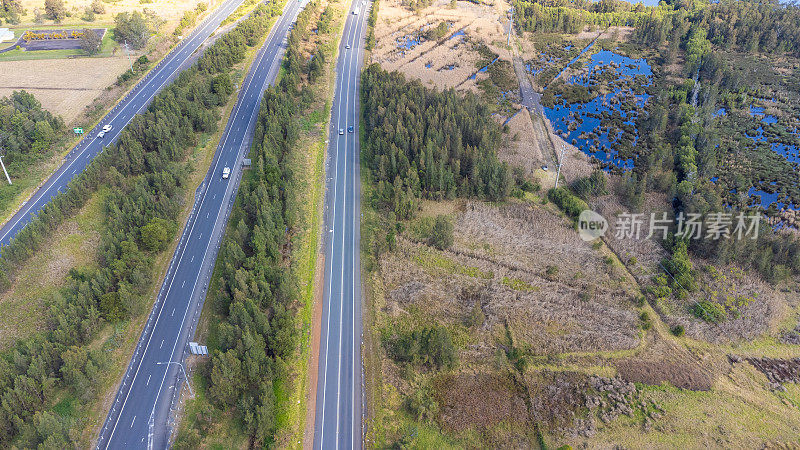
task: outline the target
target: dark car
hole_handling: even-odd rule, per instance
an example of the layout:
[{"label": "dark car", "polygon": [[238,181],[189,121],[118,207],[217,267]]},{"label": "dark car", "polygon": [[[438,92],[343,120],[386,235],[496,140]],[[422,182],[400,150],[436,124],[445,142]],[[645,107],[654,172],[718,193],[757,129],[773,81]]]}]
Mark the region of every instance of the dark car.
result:
[{"label": "dark car", "polygon": [[348,131],[349,133],[353,133],[354,131],[354,125],[353,127],[352,125],[348,127]]}]

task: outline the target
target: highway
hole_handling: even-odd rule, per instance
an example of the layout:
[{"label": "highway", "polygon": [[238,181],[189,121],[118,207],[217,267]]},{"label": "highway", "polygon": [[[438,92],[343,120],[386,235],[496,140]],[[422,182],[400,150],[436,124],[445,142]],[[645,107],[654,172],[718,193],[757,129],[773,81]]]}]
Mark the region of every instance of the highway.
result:
[{"label": "highway", "polygon": [[[7,245],[54,196],[66,189],[70,181],[74,178],[108,145],[115,140],[135,115],[143,111],[159,91],[166,86],[184,69],[190,66],[194,53],[212,34],[229,15],[241,4],[243,0],[228,0],[223,3],[186,37],[154,68],[108,113],[85,136],[68,155],[65,161],[0,229],[0,246]],[[112,125],[113,129],[100,139],[98,134],[106,124]]]},{"label": "highway", "polygon": [[[245,79],[205,180],[198,189],[195,202],[154,305],[98,439],[96,448],[168,448],[171,431],[171,414],[183,382],[182,365],[200,313],[219,246],[241,177],[241,161],[249,152],[263,91],[275,80],[282,62],[289,28],[306,2],[290,0],[259,51]],[[224,167],[231,168],[230,178],[224,180],[221,175]]]},{"label": "highway", "polygon": [[[336,69],[335,95],[332,108],[327,171],[329,178],[326,191],[325,223],[327,232],[322,324],[319,350],[314,439],[314,449],[356,449],[362,447],[362,408],[363,404],[361,346],[362,327],[361,322],[360,229],[360,195],[359,94],[366,22],[371,3],[364,0],[354,0],[345,22]],[[358,8],[359,15],[352,14]]]}]

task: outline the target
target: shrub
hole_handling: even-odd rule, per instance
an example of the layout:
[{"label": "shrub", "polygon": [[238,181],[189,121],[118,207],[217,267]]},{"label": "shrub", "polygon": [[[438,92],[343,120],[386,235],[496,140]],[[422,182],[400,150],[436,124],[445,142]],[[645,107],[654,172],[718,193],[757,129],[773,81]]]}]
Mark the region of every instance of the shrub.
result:
[{"label": "shrub", "polygon": [[694,305],[692,309],[693,314],[698,318],[707,322],[715,324],[724,321],[727,315],[724,307],[717,303],[705,300],[701,300]]},{"label": "shrub", "polygon": [[476,327],[480,326],[484,323],[485,319],[485,315],[483,312],[480,301],[476,301],[475,304],[471,310],[466,322],[468,326],[472,327]]},{"label": "shrub", "polygon": [[428,387],[417,387],[409,397],[406,404],[409,410],[416,420],[422,422],[430,422],[434,420],[438,414],[439,410],[438,404],[435,400]]},{"label": "shrub", "polygon": [[573,195],[568,191],[562,188],[553,188],[548,191],[548,198],[570,217],[577,218],[583,210],[588,209],[588,206],[584,201]]},{"label": "shrub", "polygon": [[454,230],[454,226],[450,220],[444,215],[439,215],[435,219],[428,242],[431,245],[440,250],[448,249],[452,246],[454,238],[453,236]]},{"label": "shrub", "polygon": [[685,328],[681,325],[677,325],[671,328],[671,330],[672,334],[678,337],[680,337],[684,336],[685,332]]},{"label": "shrub", "polygon": [[397,362],[422,365],[437,369],[450,368],[456,364],[456,353],[449,330],[440,326],[430,326],[408,332],[402,332],[384,339],[384,345],[389,355]]}]

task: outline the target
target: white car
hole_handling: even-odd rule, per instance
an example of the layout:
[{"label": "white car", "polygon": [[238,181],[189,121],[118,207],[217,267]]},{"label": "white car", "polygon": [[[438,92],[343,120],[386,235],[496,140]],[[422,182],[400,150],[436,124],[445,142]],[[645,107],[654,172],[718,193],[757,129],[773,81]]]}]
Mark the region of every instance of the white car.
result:
[{"label": "white car", "polygon": [[103,138],[107,132],[108,132],[113,128],[111,124],[106,124],[98,134],[98,138]]},{"label": "white car", "polygon": [[226,166],[227,167],[224,167],[222,174],[222,178],[224,179],[228,179],[230,174],[230,168]]},{"label": "white car", "polygon": [[346,46],[346,49],[350,49],[350,45],[348,43]]},{"label": "white car", "polygon": [[344,129],[341,129],[340,127],[339,131],[339,135],[344,135]]},{"label": "white car", "polygon": [[356,7],[353,11],[353,15],[358,15],[359,13],[359,9],[357,8]]}]

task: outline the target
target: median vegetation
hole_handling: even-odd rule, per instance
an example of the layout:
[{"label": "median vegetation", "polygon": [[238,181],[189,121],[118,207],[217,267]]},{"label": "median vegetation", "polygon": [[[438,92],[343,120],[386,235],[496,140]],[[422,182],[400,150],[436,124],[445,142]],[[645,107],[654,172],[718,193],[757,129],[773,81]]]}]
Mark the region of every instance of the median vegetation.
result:
[{"label": "median vegetation", "polygon": [[[231,65],[243,61],[244,54],[239,43],[256,42],[266,32],[271,15],[269,8],[261,7],[249,18],[210,48],[210,56],[202,56],[198,64],[183,72],[177,80],[156,97],[144,114],[136,116],[120,135],[118,141],[95,159],[70,185],[68,190],[54,198],[42,211],[2,252],[1,266],[5,287],[14,277],[14,271],[47,242],[60,223],[81,208],[100,186],[107,188],[103,209],[104,215],[102,235],[98,249],[100,267],[96,269],[77,267],[70,271],[65,287],[49,301],[47,328],[0,356],[0,445],[5,446],[63,448],[75,446],[86,424],[75,417],[76,404],[83,411],[96,397],[104,360],[94,341],[106,324],[125,321],[144,312],[150,304],[148,299],[157,276],[153,267],[156,256],[174,239],[179,215],[184,203],[190,165],[185,161],[191,149],[197,145],[197,134],[214,132],[220,117],[220,110],[234,92],[229,77]],[[74,398],[68,412],[53,405],[63,397]],[[227,54],[226,65],[215,64],[221,56]]]}]

